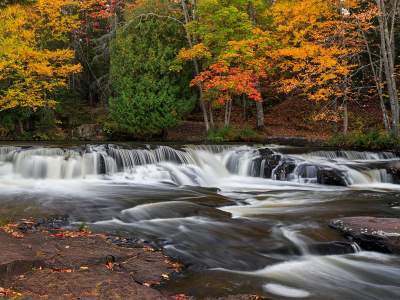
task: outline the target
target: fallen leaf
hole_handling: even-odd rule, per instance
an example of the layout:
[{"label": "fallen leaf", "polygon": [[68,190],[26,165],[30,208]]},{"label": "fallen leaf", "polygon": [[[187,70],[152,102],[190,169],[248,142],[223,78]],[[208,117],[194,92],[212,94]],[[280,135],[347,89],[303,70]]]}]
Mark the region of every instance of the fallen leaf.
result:
[{"label": "fallen leaf", "polygon": [[90,231],[84,230],[86,231],[62,231],[58,233],[52,234],[49,236],[60,238],[71,238],[86,237],[95,236]]},{"label": "fallen leaf", "polygon": [[109,262],[106,263],[106,268],[110,270],[113,270],[114,264],[114,263],[109,261]]},{"label": "fallen leaf", "polygon": [[86,266],[82,266],[81,265],[80,270],[87,270],[90,268]]},{"label": "fallen leaf", "polygon": [[50,270],[53,272],[58,273],[71,273],[74,271],[71,269],[66,269],[58,268],[54,268]]},{"label": "fallen leaf", "polygon": [[158,281],[148,281],[150,282],[145,282],[141,284],[147,287],[156,286],[154,285],[158,285],[161,283]]},{"label": "fallen leaf", "polygon": [[167,280],[168,278],[169,280],[169,275],[165,273],[161,274],[161,276],[162,278]]},{"label": "fallen leaf", "polygon": [[0,227],[0,229],[7,233],[16,238],[23,238],[24,236],[18,229],[18,224],[14,224],[10,223]]},{"label": "fallen leaf", "polygon": [[4,288],[0,287],[0,296],[5,297],[10,297],[21,296],[22,294],[18,292],[14,291],[13,290],[8,288]]},{"label": "fallen leaf", "polygon": [[143,285],[147,287],[151,287],[151,284],[146,282],[144,282]]},{"label": "fallen leaf", "polygon": [[193,299],[193,298],[184,294],[176,294],[178,295],[173,295],[172,298],[176,300],[189,300]]},{"label": "fallen leaf", "polygon": [[25,235],[19,232],[15,231],[16,232],[12,232],[11,235],[16,238],[23,238],[24,236]]},{"label": "fallen leaf", "polygon": [[170,259],[166,259],[165,262],[171,266],[174,270],[174,271],[179,272],[181,272],[184,266],[181,263],[169,260]]},{"label": "fallen leaf", "polygon": [[153,248],[148,246],[144,246],[146,247],[143,247],[143,250],[147,252],[153,252],[157,251]]}]

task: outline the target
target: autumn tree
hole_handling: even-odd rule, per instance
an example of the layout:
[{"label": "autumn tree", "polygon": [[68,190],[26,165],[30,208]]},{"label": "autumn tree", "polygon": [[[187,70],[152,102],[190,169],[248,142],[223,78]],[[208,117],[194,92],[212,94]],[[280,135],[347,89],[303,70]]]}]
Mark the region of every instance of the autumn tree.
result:
[{"label": "autumn tree", "polygon": [[119,24],[123,22],[124,9],[127,1],[123,0],[108,0],[104,1],[92,0],[88,0],[79,2],[79,11],[80,27],[74,32],[72,45],[76,54],[76,58],[82,66],[82,73],[72,79],[77,83],[77,89],[82,97],[88,99],[89,105],[92,106],[100,105],[107,106],[111,90],[109,77],[110,65],[110,45],[115,36]]},{"label": "autumn tree", "polygon": [[[252,39],[255,38],[254,32],[255,26],[255,16],[254,7],[266,7],[259,2],[255,1],[202,1],[198,4],[196,13],[197,18],[189,23],[186,27],[190,35],[196,37],[197,44],[181,50],[178,56],[179,61],[195,60],[201,63],[202,71],[197,74],[196,78],[192,81],[192,85],[197,85],[203,92],[202,96],[209,104],[209,116],[212,123],[213,123],[212,107],[216,104],[220,106],[225,104],[225,125],[229,124],[229,119],[232,103],[232,96],[248,95],[242,87],[234,88],[241,84],[239,72],[245,78],[251,78],[254,82],[246,84],[248,89],[256,88],[258,97],[250,97],[249,99],[257,100],[257,108],[262,107],[262,98],[260,90],[259,77],[260,73],[249,67],[249,64],[243,64],[237,58],[242,55],[248,55],[252,52],[241,53],[239,44],[235,44],[235,42],[242,43],[243,46],[247,45],[248,50]],[[257,123],[258,127],[263,127],[263,114]],[[217,82],[223,83],[224,77],[226,81],[225,87],[215,83]],[[232,58],[235,57],[236,61]]]},{"label": "autumn tree", "polygon": [[[75,52],[66,46],[69,39],[69,34],[79,26],[77,16],[73,13],[76,7],[73,2],[65,0],[50,1],[46,0],[38,0],[32,4],[28,5],[13,4],[0,9],[0,68],[0,111],[22,110],[35,111],[42,108],[54,109],[57,102],[55,95],[57,91],[68,87],[68,79],[70,75],[80,71],[80,65],[73,62]],[[23,130],[22,124],[19,130]]]},{"label": "autumn tree", "polygon": [[350,80],[356,66],[352,60],[360,50],[360,43],[353,33],[355,32],[355,24],[348,22],[347,17],[351,8],[358,4],[353,1],[341,1],[303,0],[299,1],[285,0],[275,1],[270,12],[273,23],[272,31],[281,45],[270,54],[275,67],[282,76],[276,83],[279,90],[285,93],[300,92],[308,98],[316,103],[324,104],[324,108],[319,114],[315,116],[314,120],[325,120],[337,122],[340,118],[337,103],[342,102],[342,108],[347,109],[347,102],[351,97]]}]

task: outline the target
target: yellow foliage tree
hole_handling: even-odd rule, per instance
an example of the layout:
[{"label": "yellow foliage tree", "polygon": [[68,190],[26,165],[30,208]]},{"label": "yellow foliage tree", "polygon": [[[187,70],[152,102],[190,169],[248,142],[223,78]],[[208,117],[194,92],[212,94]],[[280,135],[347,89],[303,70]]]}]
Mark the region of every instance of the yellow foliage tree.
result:
[{"label": "yellow foliage tree", "polygon": [[357,45],[345,42],[351,39],[350,34],[354,31],[353,24],[347,21],[351,8],[357,6],[357,2],[353,1],[319,0],[277,0],[270,11],[273,21],[273,33],[281,44],[276,50],[271,52],[271,57],[281,78],[277,83],[281,91],[289,93],[295,90],[301,91],[310,99],[317,102],[326,101],[333,98],[341,98],[347,91],[345,85],[354,67],[349,58],[358,51]]},{"label": "yellow foliage tree", "polygon": [[69,34],[79,26],[79,21],[75,13],[78,9],[73,0],[38,0],[32,5],[9,5],[0,10],[0,111],[18,108],[29,108],[33,110],[43,107],[55,108],[54,94],[58,89],[66,87],[69,76],[80,71],[80,65],[73,63],[74,51],[65,47]]}]

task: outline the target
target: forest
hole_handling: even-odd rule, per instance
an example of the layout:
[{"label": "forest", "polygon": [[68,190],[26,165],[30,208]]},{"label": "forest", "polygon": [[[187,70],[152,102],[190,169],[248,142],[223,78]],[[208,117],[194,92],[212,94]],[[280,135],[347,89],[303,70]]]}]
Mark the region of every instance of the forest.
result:
[{"label": "forest", "polygon": [[372,142],[387,145],[396,145],[400,134],[398,87],[399,58],[397,54],[400,6],[397,0],[105,0],[20,0],[0,0],[0,139],[41,140],[63,140],[82,137],[82,131],[88,130],[105,139],[164,139],[171,128],[179,127],[187,135],[196,135],[193,126],[197,124],[210,141],[251,140],[266,136],[301,136],[334,140],[340,144],[347,144],[349,139],[365,146]]}]

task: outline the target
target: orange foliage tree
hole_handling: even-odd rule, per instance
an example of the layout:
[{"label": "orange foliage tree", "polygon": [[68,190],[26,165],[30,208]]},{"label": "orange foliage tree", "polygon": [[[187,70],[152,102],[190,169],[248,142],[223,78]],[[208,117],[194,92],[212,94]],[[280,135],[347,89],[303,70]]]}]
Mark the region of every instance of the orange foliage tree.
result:
[{"label": "orange foliage tree", "polygon": [[270,11],[273,21],[273,33],[281,44],[279,48],[272,52],[270,56],[280,77],[276,84],[279,90],[285,93],[301,92],[309,99],[318,103],[328,103],[325,108],[315,119],[322,119],[332,121],[339,121],[339,112],[328,108],[331,102],[335,107],[338,99],[344,99],[349,97],[348,81],[355,67],[351,59],[359,50],[359,44],[351,42],[353,37],[354,24],[348,21],[350,9],[357,5],[355,1],[317,0],[303,0],[299,1],[281,0],[275,3]]}]

